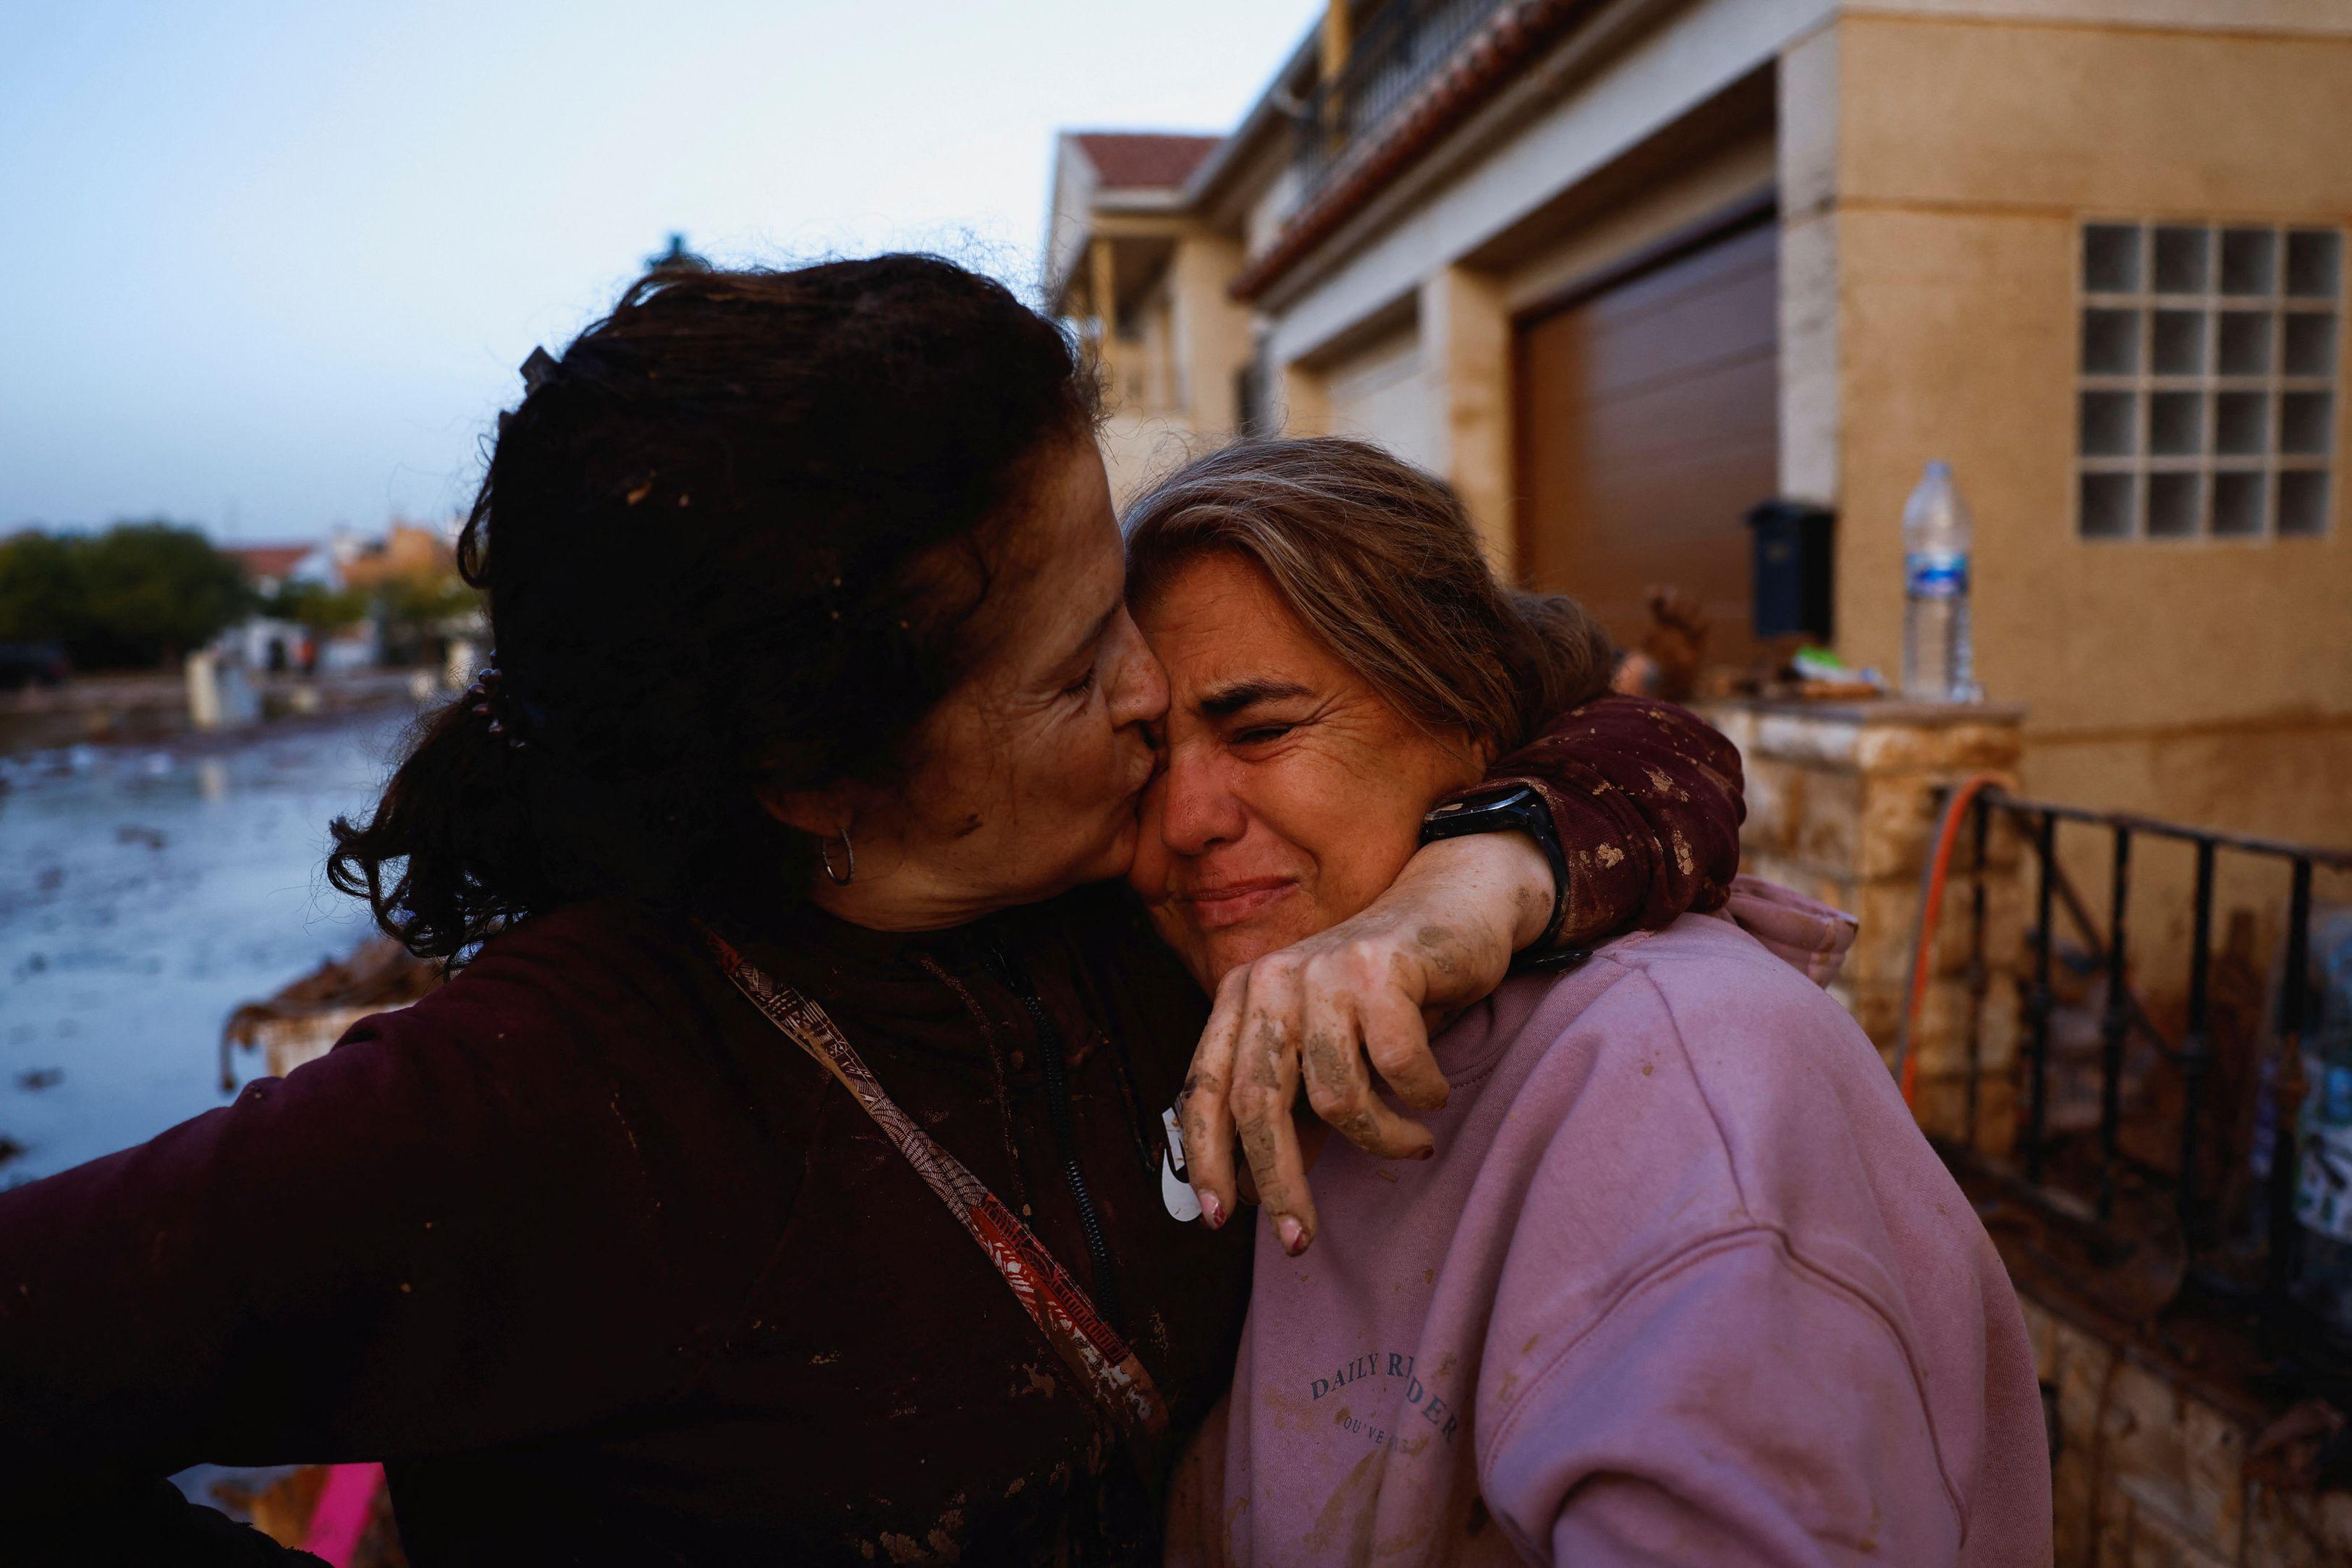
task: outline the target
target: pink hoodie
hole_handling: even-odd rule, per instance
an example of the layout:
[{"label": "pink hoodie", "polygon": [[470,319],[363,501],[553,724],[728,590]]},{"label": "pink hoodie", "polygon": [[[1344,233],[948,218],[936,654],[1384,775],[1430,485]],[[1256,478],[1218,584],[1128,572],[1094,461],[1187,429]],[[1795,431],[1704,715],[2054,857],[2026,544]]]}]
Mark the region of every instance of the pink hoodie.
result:
[{"label": "pink hoodie", "polygon": [[1441,1035],[1434,1050],[1453,1086],[1430,1162],[1382,1162],[1334,1140],[1312,1172],[1320,1222],[1312,1250],[1293,1260],[1259,1228],[1254,1294],[1233,1391],[1179,1471],[1170,1528],[1171,1562],[1258,1564],[1535,1562],[1579,1564],[2044,1564],[2052,1558],[2052,1508],[2041,1403],[2025,1328],[2001,1264],[1969,1206],[1916,1128],[1877,1054],[1849,1017],[1797,967],[1807,943],[1765,934],[1787,962],[1727,920],[1685,915],[1665,930],[1616,941],[1564,977],[1519,977]]}]

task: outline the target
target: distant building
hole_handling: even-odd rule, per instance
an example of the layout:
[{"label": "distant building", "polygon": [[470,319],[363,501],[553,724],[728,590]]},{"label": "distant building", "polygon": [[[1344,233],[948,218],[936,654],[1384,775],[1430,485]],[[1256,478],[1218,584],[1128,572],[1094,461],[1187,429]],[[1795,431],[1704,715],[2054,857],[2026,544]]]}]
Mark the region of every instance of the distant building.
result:
[{"label": "distant building", "polygon": [[1195,433],[1223,434],[1246,420],[1238,372],[1251,354],[1251,314],[1226,288],[1244,261],[1238,237],[1205,213],[1193,187],[1227,142],[1222,136],[1079,131],[1060,136],[1055,158],[1053,218],[1047,250],[1049,308],[1075,323],[1099,361],[1111,413],[1103,439],[1116,495],[1130,496],[1148,471],[1181,458]]},{"label": "distant building", "polygon": [[[275,601],[288,588],[302,582],[331,590],[337,586],[336,566],[327,547],[314,541],[290,544],[225,547],[222,552],[236,562],[254,591],[264,601]],[[275,671],[301,667],[307,646],[315,664],[317,651],[311,634],[300,622],[257,612],[216,637],[215,646],[236,662],[254,670]]]},{"label": "distant building", "polygon": [[479,599],[463,588],[457,565],[457,525],[441,527],[394,518],[381,538],[365,540],[340,537],[334,546],[344,587],[367,596],[374,608],[370,625],[372,658],[397,665],[441,666],[458,644],[478,645],[488,633]]},{"label": "distant building", "polygon": [[256,591],[265,598],[274,597],[291,583],[307,582],[331,589],[336,583],[336,566],[326,546],[315,541],[291,544],[227,547],[222,551],[237,564]]},{"label": "distant building", "polygon": [[480,616],[470,605],[441,617],[419,621],[415,603],[456,588],[455,538],[450,530],[395,518],[382,536],[369,539],[344,529],[328,543],[228,548],[262,599],[274,600],[286,587],[305,582],[361,596],[368,611],[360,620],[319,634],[296,621],[258,613],[223,634],[216,644],[224,653],[255,670],[276,671],[310,664],[331,674],[365,668],[384,662],[435,662],[446,640],[478,637]]},{"label": "distant building", "polygon": [[1223,140],[1086,131],[1059,139],[1048,246],[1048,298],[1100,349],[1114,404],[1108,448],[1122,497],[1157,463],[1249,425],[1363,434],[1449,477],[1514,575],[1583,597],[1622,637],[1639,634],[1644,589],[1675,582],[1705,602],[1723,654],[1750,649],[1748,507],[1784,496],[1835,510],[1833,641],[1853,664],[1897,665],[1903,601],[1898,514],[1925,462],[1948,458],[1975,512],[1977,670],[1990,696],[2029,704],[2024,785],[2056,799],[2331,843],[2352,839],[2352,538],[2346,509],[2345,285],[2352,164],[2352,6],[2306,0],[1338,0]]},{"label": "distant building", "polygon": [[362,539],[348,534],[338,537],[331,548],[343,587],[371,592],[396,580],[431,581],[452,576],[456,569],[454,540],[448,533],[432,526],[394,518],[380,538]]}]

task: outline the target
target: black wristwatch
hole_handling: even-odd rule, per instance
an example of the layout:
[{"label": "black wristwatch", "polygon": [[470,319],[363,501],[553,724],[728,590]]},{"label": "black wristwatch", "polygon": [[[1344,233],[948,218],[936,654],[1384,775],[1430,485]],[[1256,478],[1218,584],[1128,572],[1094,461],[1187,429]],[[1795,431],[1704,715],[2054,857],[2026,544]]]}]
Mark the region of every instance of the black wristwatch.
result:
[{"label": "black wristwatch", "polygon": [[1443,804],[1424,815],[1419,840],[1423,844],[1472,834],[1499,831],[1525,831],[1539,845],[1555,877],[1552,912],[1543,933],[1526,951],[1532,954],[1548,953],[1561,928],[1567,910],[1569,872],[1549,805],[1535,789],[1523,785],[1486,800]]}]

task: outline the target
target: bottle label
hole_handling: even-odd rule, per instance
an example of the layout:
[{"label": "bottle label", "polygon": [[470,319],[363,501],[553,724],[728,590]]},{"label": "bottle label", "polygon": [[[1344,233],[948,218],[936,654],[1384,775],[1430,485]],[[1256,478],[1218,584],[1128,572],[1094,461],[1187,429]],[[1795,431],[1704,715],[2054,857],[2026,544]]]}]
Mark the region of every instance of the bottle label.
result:
[{"label": "bottle label", "polygon": [[1947,550],[1919,550],[1906,554],[1906,591],[1911,598],[1948,599],[1963,596],[1969,589],[1969,563],[1967,554]]},{"label": "bottle label", "polygon": [[2304,1104],[2294,1207],[2297,1219],[2307,1229],[2335,1241],[2352,1242],[2352,1069],[2342,1065],[2324,1067],[2306,1053],[2305,1065],[2315,1089]]}]

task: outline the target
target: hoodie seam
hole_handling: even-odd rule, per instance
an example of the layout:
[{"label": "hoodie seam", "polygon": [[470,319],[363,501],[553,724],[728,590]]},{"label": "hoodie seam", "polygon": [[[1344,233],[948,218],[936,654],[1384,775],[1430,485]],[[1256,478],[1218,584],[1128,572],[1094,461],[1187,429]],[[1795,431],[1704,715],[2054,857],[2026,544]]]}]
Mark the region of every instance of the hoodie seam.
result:
[{"label": "hoodie seam", "polygon": [[1538,1395],[1560,1375],[1584,1345],[1632,1297],[1687,1270],[1752,1244],[1769,1245],[1780,1260],[1832,1295],[1847,1301],[1881,1327],[1901,1355],[1926,1427],[1938,1478],[1962,1543],[1969,1531],[1966,1509],[1951,1479],[1914,1346],[1871,1292],[1842,1274],[1803,1256],[1782,1228],[1759,1222],[1696,1238],[1627,1281],[1587,1324],[1570,1338],[1536,1375],[1496,1430],[1490,1458],[1482,1458],[1477,1472],[1481,1493],[1488,1491],[1495,1469],[1527,1412],[1540,1404]]},{"label": "hoodie seam", "polygon": [[1668,1026],[1694,1087],[1697,1089],[1717,1141],[1717,1147],[1742,1211],[1754,1218],[1754,1212],[1714,1097],[1706,1092],[1695,1060],[1669,1000],[1645,966],[1627,966],[1637,972],[1650,991]]},{"label": "hoodie seam", "polygon": [[1655,998],[1717,1134],[1718,1147],[1741,1207],[1756,1224],[1769,1228],[1780,1236],[1783,1253],[1794,1262],[1854,1295],[1888,1326],[1904,1355],[1916,1394],[1928,1417],[1928,1431],[1940,1480],[1955,1511],[1964,1542],[1968,1518],[1943,1448],[1923,1368],[1908,1336],[1901,1332],[1886,1304],[1865,1286],[1807,1255],[1781,1226],[1759,1218],[1752,1207],[1712,1092],[1699,1072],[1670,998],[1643,965],[1634,965]]}]

